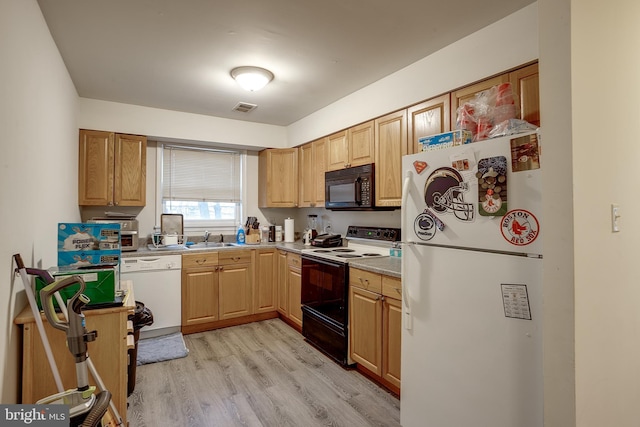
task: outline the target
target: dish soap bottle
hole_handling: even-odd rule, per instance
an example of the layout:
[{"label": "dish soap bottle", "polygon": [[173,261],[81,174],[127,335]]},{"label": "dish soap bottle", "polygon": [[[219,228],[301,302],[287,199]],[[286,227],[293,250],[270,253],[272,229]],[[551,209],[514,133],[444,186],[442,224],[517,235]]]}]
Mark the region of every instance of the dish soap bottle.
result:
[{"label": "dish soap bottle", "polygon": [[236,243],[239,244],[245,244],[245,232],[242,226],[239,226],[238,229],[236,236]]}]

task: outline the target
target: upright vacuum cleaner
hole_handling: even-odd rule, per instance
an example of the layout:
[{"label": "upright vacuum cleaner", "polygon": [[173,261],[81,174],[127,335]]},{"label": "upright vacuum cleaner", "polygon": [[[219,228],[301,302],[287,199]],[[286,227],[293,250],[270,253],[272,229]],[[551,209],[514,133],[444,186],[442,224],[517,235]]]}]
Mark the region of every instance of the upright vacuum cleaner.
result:
[{"label": "upright vacuum cleaner", "polygon": [[[23,279],[28,298],[37,319],[41,318],[26,274],[32,274],[41,277],[47,285],[40,291],[42,306],[46,317],[51,326],[65,332],[67,340],[68,349],[74,357],[76,365],[77,388],[64,391],[44,398],[35,403],[42,404],[64,404],[70,407],[70,426],[95,427],[100,426],[103,418],[110,404],[115,412],[117,426],[122,423],[120,417],[111,401],[111,393],[106,389],[89,358],[87,352],[87,343],[93,341],[97,338],[97,331],[87,331],[85,324],[85,318],[82,309],[89,302],[89,298],[83,294],[86,285],[80,276],[71,276],[57,281],[45,270],[25,268],[20,255],[16,254],[14,258]],[[40,321],[39,330],[45,349],[49,348],[47,354],[55,378],[60,378],[49,347],[46,334]],[[59,295],[58,291],[75,284],[79,284],[79,290],[68,300],[65,308],[62,299]],[[96,394],[96,386],[89,386],[88,379],[88,366],[91,370],[93,376],[101,387],[101,391]],[[54,295],[67,321],[61,319],[56,312],[53,301]],[[59,383],[57,389],[62,390]]]}]

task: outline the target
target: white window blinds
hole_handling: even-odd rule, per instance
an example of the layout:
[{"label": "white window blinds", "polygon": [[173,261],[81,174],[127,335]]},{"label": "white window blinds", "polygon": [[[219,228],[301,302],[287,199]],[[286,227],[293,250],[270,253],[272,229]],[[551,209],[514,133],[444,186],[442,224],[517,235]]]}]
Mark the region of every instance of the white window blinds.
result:
[{"label": "white window blinds", "polygon": [[171,146],[165,146],[163,153],[163,200],[168,201],[230,202],[235,203],[241,203],[241,155],[237,152],[210,150],[212,149]]}]

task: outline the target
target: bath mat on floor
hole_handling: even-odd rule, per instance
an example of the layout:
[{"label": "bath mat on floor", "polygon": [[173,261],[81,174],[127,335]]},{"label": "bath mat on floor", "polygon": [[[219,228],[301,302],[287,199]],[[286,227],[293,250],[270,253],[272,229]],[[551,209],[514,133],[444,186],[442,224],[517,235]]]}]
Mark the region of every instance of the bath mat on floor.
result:
[{"label": "bath mat on floor", "polygon": [[186,357],[189,351],[186,347],[181,333],[177,332],[172,334],[139,340],[138,344],[137,365],[141,365],[181,358]]}]

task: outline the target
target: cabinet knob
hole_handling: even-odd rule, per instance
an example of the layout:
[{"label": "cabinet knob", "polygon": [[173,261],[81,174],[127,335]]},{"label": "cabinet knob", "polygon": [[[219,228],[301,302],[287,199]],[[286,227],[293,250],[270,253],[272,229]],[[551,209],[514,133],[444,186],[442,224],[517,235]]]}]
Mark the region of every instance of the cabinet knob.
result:
[{"label": "cabinet knob", "polygon": [[202,265],[206,262],[206,259],[197,259],[196,262],[197,264]]},{"label": "cabinet knob", "polygon": [[219,271],[220,268],[217,266],[215,268],[216,273],[218,271]]},{"label": "cabinet knob", "polygon": [[219,271],[223,271],[224,267],[219,267]]},{"label": "cabinet knob", "polygon": [[232,259],[235,263],[236,262],[240,260],[240,257],[232,257]]}]

